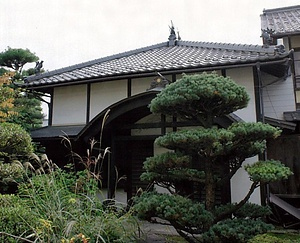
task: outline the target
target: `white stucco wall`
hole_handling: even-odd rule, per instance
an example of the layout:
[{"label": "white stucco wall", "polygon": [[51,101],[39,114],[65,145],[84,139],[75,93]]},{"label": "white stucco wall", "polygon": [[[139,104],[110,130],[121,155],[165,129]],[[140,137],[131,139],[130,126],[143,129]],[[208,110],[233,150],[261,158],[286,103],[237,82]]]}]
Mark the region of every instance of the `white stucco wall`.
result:
[{"label": "white stucco wall", "polygon": [[256,120],[255,102],[254,85],[254,81],[252,67],[243,67],[245,68],[240,68],[228,69],[226,72],[226,76],[229,77],[236,82],[236,83],[245,87],[248,94],[250,98],[250,100],[247,107],[238,111],[234,112],[235,114],[245,121],[250,122],[255,122]]},{"label": "white stucco wall", "polygon": [[[226,71],[226,76],[231,78],[238,84],[244,86],[250,98],[250,100],[247,107],[243,109],[237,111],[234,113],[247,122],[256,122],[255,96],[254,91],[254,83],[253,72],[251,67],[241,68],[231,69]],[[250,180],[248,175],[242,166],[237,172],[231,179],[231,202],[238,202],[244,198],[248,191],[252,183]],[[249,200],[250,202],[260,204],[261,202],[260,194],[260,190],[256,189]],[[256,162],[258,160],[258,156],[247,159],[243,164],[243,165]]]},{"label": "white stucco wall", "polygon": [[150,88],[151,81],[152,81],[154,77],[148,77],[144,78],[136,78],[132,79],[131,84],[131,94],[132,96],[146,91],[146,90]]},{"label": "white stucco wall", "polygon": [[53,126],[60,125],[72,125],[85,124],[86,120],[86,113],[87,101],[86,97],[87,91],[87,85],[74,85],[72,86],[62,87],[58,87],[54,88],[53,99],[53,113],[52,122]]},{"label": "white stucco wall", "polygon": [[[150,87],[152,80],[156,77],[145,77],[143,78],[135,78],[131,80],[131,94],[132,96],[137,94],[142,93],[148,90]],[[164,75],[164,76],[167,80],[172,81],[172,76],[170,75]]]},{"label": "white stucco wall", "polygon": [[288,111],[293,111],[296,109],[295,104],[294,86],[292,76],[290,76],[285,80],[280,80],[276,77],[266,74],[262,75],[263,87],[263,96],[264,112],[265,116],[277,119],[284,120],[283,116],[283,112]]},{"label": "white stucco wall", "polygon": [[113,81],[97,83],[91,84],[90,108],[90,120],[92,119],[98,114],[106,108],[111,105],[127,97],[127,80],[116,80],[118,81]]},{"label": "white stucco wall", "polygon": [[[240,202],[245,197],[249,190],[251,186],[252,182],[251,182],[247,173],[243,168],[240,168],[231,180],[231,201],[232,203],[236,202]],[[256,188],[254,192],[251,196],[249,200],[250,202],[258,204],[261,204],[260,189],[261,188]],[[254,156],[254,157],[246,159],[242,166],[244,166],[247,164],[251,164],[257,161],[258,160],[258,156]]]}]

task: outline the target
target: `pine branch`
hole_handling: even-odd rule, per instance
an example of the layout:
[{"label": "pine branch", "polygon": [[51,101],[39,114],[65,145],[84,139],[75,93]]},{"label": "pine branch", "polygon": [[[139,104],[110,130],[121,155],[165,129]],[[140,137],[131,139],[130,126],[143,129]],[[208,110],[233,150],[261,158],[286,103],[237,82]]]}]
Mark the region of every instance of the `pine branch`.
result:
[{"label": "pine branch", "polygon": [[239,203],[235,205],[229,210],[222,213],[217,217],[215,218],[214,223],[216,223],[222,220],[227,218],[232,215],[232,213],[236,212],[239,209],[248,201],[251,195],[254,191],[259,185],[259,182],[253,182],[247,194]]}]

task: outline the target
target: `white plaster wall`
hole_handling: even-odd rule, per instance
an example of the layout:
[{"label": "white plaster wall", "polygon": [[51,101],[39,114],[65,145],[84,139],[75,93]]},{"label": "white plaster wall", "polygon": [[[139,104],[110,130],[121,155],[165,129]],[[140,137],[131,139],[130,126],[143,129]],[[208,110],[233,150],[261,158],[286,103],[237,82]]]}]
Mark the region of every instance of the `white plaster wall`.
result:
[{"label": "white plaster wall", "polygon": [[[247,122],[256,122],[255,96],[254,91],[254,83],[253,72],[251,67],[240,68],[230,69],[226,71],[226,76],[231,78],[233,80],[238,84],[244,86],[250,98],[250,100],[247,107],[243,109],[239,110],[234,113]],[[242,166],[237,172],[231,179],[231,202],[238,202],[244,198],[248,191],[251,185],[251,182],[247,173]],[[250,202],[259,204],[261,203],[260,194],[260,190],[256,189],[249,200]],[[243,166],[248,163],[253,163],[257,161],[259,157],[255,156],[255,157],[247,159],[243,164]]]},{"label": "white plaster wall", "polygon": [[[146,77],[142,78],[135,78],[131,80],[131,94],[132,96],[140,93],[146,92],[150,87],[152,80],[156,77]],[[167,80],[172,81],[172,76],[170,75],[164,75],[164,76]]]},{"label": "white plaster wall", "polygon": [[[254,156],[254,157],[246,159],[244,163],[243,162],[243,167],[238,170],[231,180],[231,201],[232,203],[236,202],[240,202],[245,197],[249,190],[251,186],[252,182],[251,182],[247,173],[244,169],[244,165],[248,164],[252,164],[258,160],[258,156]],[[252,203],[261,204],[260,189],[261,188],[256,188],[254,192],[251,196],[249,200]]]},{"label": "white plaster wall", "polygon": [[226,72],[226,76],[229,77],[236,82],[236,83],[245,87],[248,94],[250,98],[250,100],[247,107],[238,111],[234,112],[235,114],[245,121],[250,122],[255,122],[256,120],[255,98],[254,89],[254,81],[252,67],[243,67],[245,68],[240,68],[228,69]]},{"label": "white plaster wall", "polygon": [[86,120],[87,94],[87,85],[73,85],[75,86],[59,87],[54,88],[53,98],[53,115],[52,122],[53,126],[60,125],[70,125],[85,124]]},{"label": "white plaster wall", "polygon": [[146,91],[150,88],[151,81],[155,78],[153,77],[147,77],[143,78],[135,78],[131,80],[131,94],[132,96]]},{"label": "white plaster wall", "polygon": [[[278,78],[267,74],[262,75],[263,87],[263,96],[264,112],[265,116],[277,119],[283,120],[283,112],[288,111],[293,111],[296,109],[295,104],[295,98],[293,80],[291,75],[285,80],[278,80]],[[277,80],[278,82],[272,83]]]},{"label": "white plaster wall", "polygon": [[111,105],[127,97],[127,80],[118,80],[116,81],[111,81],[107,82],[95,83],[91,84],[90,108],[90,119],[92,119],[98,114],[106,108]]}]

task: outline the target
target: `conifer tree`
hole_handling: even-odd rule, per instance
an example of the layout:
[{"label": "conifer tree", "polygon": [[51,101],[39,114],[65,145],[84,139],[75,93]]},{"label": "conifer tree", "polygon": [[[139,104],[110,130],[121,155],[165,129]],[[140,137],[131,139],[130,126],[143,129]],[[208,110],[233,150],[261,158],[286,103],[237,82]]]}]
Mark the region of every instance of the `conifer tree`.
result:
[{"label": "conifer tree", "polygon": [[[150,220],[157,217],[168,221],[177,231],[183,237],[189,242],[245,242],[256,234],[264,232],[271,228],[261,218],[270,212],[265,208],[247,202],[256,188],[265,183],[286,178],[291,174],[290,170],[278,161],[260,161],[244,167],[253,183],[240,202],[220,206],[216,202],[216,191],[219,186],[231,179],[247,158],[263,153],[266,147],[266,139],[274,139],[280,135],[280,130],[267,124],[259,123],[236,122],[227,128],[216,127],[215,119],[229,114],[247,106],[249,97],[244,87],[239,86],[229,78],[219,76],[215,73],[209,74],[204,73],[197,75],[185,75],[180,79],[168,86],[151,101],[150,112],[174,116],[178,119],[186,119],[195,121],[199,124],[198,128],[177,131],[165,134],[154,141],[158,145],[170,150],[166,153],[148,158],[144,164],[145,171],[140,178],[168,189],[169,193],[146,192],[136,199],[135,209],[140,217]],[[189,187],[203,192],[205,198],[199,202],[186,190],[186,182]],[[220,174],[217,168],[227,167],[229,172]]]},{"label": "conifer tree", "polygon": [[[18,124],[28,131],[34,128],[38,128],[42,125],[43,117],[41,105],[41,101],[32,93],[28,93],[15,84],[16,82],[21,83],[24,75],[30,74],[34,73],[33,69],[23,70],[24,66],[28,63],[36,62],[39,58],[28,49],[19,49],[8,47],[6,50],[0,53],[0,67],[2,66],[0,74],[0,93],[3,93],[2,98],[5,102],[0,104],[0,121]],[[14,71],[10,71],[4,68],[12,69]]]}]

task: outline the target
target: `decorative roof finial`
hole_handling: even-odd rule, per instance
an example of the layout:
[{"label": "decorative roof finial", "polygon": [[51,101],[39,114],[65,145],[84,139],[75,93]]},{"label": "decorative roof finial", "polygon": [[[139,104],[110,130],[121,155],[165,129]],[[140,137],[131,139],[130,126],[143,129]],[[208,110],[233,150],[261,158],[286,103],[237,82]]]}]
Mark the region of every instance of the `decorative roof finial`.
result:
[{"label": "decorative roof finial", "polygon": [[180,40],[181,40],[181,37],[179,33],[179,30],[177,30],[177,39]]},{"label": "decorative roof finial", "polygon": [[168,37],[169,42],[169,46],[174,46],[176,42],[176,38],[177,40],[175,30],[172,20],[171,22],[171,26],[169,26],[170,32],[169,39]]},{"label": "decorative roof finial", "polygon": [[166,85],[170,84],[171,82],[166,78],[158,72],[157,71],[157,76],[153,79],[150,85],[150,88],[146,90],[149,91],[154,91],[152,90],[160,91],[166,87]]},{"label": "decorative roof finial", "polygon": [[261,29],[262,33],[261,37],[262,37],[263,41],[263,45],[266,47],[270,47],[268,46],[273,45],[275,44],[272,35],[272,34],[276,31],[268,28],[266,29]]},{"label": "decorative roof finial", "polygon": [[43,61],[39,62],[38,60],[36,63],[35,69],[34,67],[35,73],[35,74],[39,74],[40,73],[43,66]]}]

